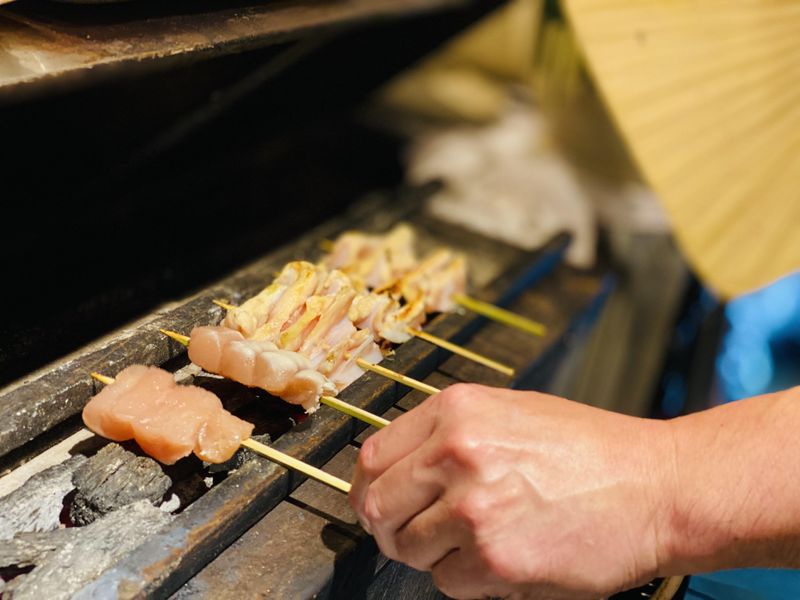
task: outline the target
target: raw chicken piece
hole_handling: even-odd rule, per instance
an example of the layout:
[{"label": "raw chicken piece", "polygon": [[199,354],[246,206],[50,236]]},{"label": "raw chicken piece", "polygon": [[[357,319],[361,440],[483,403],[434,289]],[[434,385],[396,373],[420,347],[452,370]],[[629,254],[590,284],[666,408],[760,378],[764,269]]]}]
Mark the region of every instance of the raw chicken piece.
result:
[{"label": "raw chicken piece", "polygon": [[307,299],[313,294],[320,282],[328,274],[323,270],[319,269],[311,263],[300,261],[287,264],[284,270],[290,267],[297,270],[297,280],[288,287],[277,302],[275,302],[269,315],[260,319],[262,323],[257,330],[247,336],[256,339],[276,342],[283,327],[289,323],[301,313]]},{"label": "raw chicken piece", "polygon": [[399,302],[386,293],[378,294],[373,292],[359,296],[353,301],[348,316],[359,329],[367,329],[371,331],[376,341],[385,340],[395,343],[402,343],[411,338],[408,328],[420,328],[426,319],[425,302],[422,298],[401,306]]},{"label": "raw chicken piece", "polygon": [[238,307],[229,310],[223,322],[224,326],[239,331],[246,336],[252,336],[259,327],[264,324],[269,317],[275,305],[282,297],[288,288],[297,281],[300,275],[300,263],[294,262],[287,264],[275,280],[261,292]]},{"label": "raw chicken piece", "polygon": [[427,257],[412,271],[408,273],[392,287],[392,293],[403,297],[409,304],[424,299],[426,312],[445,312],[451,310],[455,307],[451,297],[455,294],[462,293],[466,290],[466,262],[463,255],[446,248],[440,248]]},{"label": "raw chicken piece", "polygon": [[[336,339],[332,339],[331,333],[336,331],[336,335],[341,336],[346,332],[355,333],[355,329],[348,317],[348,312],[356,293],[352,288],[344,288],[335,295],[327,297],[330,301],[319,315],[313,328],[305,335],[300,348],[301,353],[308,355],[312,348],[325,344],[335,343]],[[339,332],[337,325],[346,323],[351,326],[344,331]]]},{"label": "raw chicken piece", "polygon": [[346,232],[335,241],[332,252],[323,259],[323,264],[330,268],[342,270],[355,281],[361,282],[369,288],[378,288],[389,285],[414,267],[416,260],[414,249],[415,234],[408,224],[402,223],[397,225],[384,235],[372,235],[359,232]]},{"label": "raw chicken piece", "polygon": [[250,437],[254,426],[225,411],[217,411],[212,418],[208,419],[200,429],[198,436],[200,451],[195,452],[200,459],[211,463],[221,463],[226,461],[236,452],[242,441]]},{"label": "raw chicken piece", "polygon": [[316,370],[310,368],[298,371],[292,379],[287,387],[283,397],[288,402],[301,405],[309,414],[315,412],[319,407],[321,395],[335,395],[337,391],[336,386],[329,381],[326,377]]},{"label": "raw chicken piece", "polygon": [[[206,326],[195,328],[190,334],[189,353],[190,360],[208,372],[215,373],[248,386],[260,388],[291,403],[302,405],[307,412],[312,413],[318,408],[320,396],[337,392],[335,386],[320,373],[315,371],[309,359],[295,352],[279,349],[271,342],[260,340],[247,340],[239,333],[223,327]],[[205,338],[217,338],[216,342]],[[222,350],[217,354],[218,346]]]},{"label": "raw chicken piece", "polygon": [[353,323],[360,329],[368,329],[373,333],[373,337],[377,340],[381,339],[380,328],[388,312],[395,310],[399,307],[399,303],[387,294],[366,293],[358,296],[351,305],[348,316]]},{"label": "raw chicken piece", "polygon": [[178,386],[171,374],[158,368],[136,365],[124,369],[111,384],[90,400],[83,411],[83,422],[94,432],[115,441],[135,440],[146,453],[162,463],[171,464],[193,452],[202,459],[211,462],[224,462],[232,456],[242,441],[250,436],[254,425],[241,420],[227,412],[214,394],[195,386]]},{"label": "raw chicken piece", "polygon": [[376,237],[357,231],[350,231],[340,235],[334,243],[332,251],[324,257],[322,263],[329,268],[344,270],[366,257],[370,254],[378,243]]},{"label": "raw chicken piece", "polygon": [[402,343],[410,339],[411,335],[408,331],[411,328],[417,329],[422,327],[426,319],[426,304],[423,298],[419,300],[407,303],[403,306],[396,309],[385,314],[379,324],[378,333],[381,338],[394,343]]},{"label": "raw chicken piece", "polygon": [[431,278],[430,285],[425,300],[425,307],[428,312],[448,312],[455,309],[456,305],[452,298],[456,295],[465,293],[467,284],[467,270],[465,257],[457,253],[450,262],[434,276]]},{"label": "raw chicken piece", "polygon": [[289,386],[292,379],[298,372],[306,368],[308,360],[294,352],[277,350],[273,352],[264,352],[256,354],[255,366],[252,379],[253,387],[258,387],[267,390],[284,390]]},{"label": "raw chicken piece", "polygon": [[106,387],[87,404],[83,411],[83,419],[87,426],[96,433],[114,441],[124,441],[134,438],[133,423],[148,418],[149,408],[139,401],[139,397],[153,398],[176,385],[170,373],[154,367],[135,365],[123,370],[116,379],[115,383]]},{"label": "raw chicken piece", "polygon": [[223,352],[223,347],[228,343],[242,339],[242,334],[232,329],[225,328],[214,335],[198,335],[192,338],[192,343],[189,352],[190,360],[193,356],[202,356],[207,371],[213,373],[218,372],[221,367]]},{"label": "raw chicken piece", "polygon": [[368,330],[360,330],[349,339],[349,346],[334,366],[330,378],[339,390],[343,389],[362,375],[364,371],[356,362],[359,357],[372,365],[382,361],[383,356]]}]

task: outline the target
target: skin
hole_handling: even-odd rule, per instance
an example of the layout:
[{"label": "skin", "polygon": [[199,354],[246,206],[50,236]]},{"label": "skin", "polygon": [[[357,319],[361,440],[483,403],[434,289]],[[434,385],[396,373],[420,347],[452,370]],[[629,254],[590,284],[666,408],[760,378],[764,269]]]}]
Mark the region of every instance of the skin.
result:
[{"label": "skin", "polygon": [[655,577],[743,566],[800,566],[800,388],[748,400],[670,421],[647,420],[613,413],[544,394],[460,384],[445,389],[368,439],[360,452],[350,500],[361,521],[388,557],[432,573],[436,586],[453,598],[599,598],[646,582]]}]

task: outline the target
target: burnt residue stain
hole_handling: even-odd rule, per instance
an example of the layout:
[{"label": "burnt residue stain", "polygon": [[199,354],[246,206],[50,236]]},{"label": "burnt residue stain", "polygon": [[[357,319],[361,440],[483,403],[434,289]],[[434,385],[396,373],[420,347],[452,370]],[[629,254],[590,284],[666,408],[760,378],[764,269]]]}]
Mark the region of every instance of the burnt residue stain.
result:
[{"label": "burnt residue stain", "polygon": [[[0,580],[5,583],[7,583],[20,576],[30,573],[35,567],[35,565],[26,565],[22,566],[16,565],[9,565],[11,566],[0,567]],[[4,598],[4,594],[0,590],[0,600]]]}]

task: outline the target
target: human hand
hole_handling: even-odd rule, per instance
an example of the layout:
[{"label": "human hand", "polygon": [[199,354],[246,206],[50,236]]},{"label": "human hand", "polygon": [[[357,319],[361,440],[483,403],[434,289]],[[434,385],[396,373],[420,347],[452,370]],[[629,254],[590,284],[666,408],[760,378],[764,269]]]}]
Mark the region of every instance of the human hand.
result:
[{"label": "human hand", "polygon": [[661,558],[660,534],[669,518],[669,500],[674,483],[672,465],[662,462],[669,436],[662,423],[620,415],[543,394],[460,384],[445,389],[368,439],[362,446],[350,497],[352,506],[388,557],[431,572],[435,583],[445,594],[457,598],[496,596],[519,598],[597,598],[647,581],[656,575]]}]

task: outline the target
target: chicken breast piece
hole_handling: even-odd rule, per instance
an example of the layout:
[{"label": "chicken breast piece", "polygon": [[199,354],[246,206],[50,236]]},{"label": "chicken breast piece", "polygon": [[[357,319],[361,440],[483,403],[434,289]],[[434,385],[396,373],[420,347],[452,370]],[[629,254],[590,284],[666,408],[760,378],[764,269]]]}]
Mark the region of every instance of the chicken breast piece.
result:
[{"label": "chicken breast piece", "polygon": [[221,367],[222,355],[222,350],[225,345],[231,342],[243,339],[242,333],[226,327],[203,326],[194,328],[190,334],[191,343],[188,352],[189,359],[196,364],[207,365],[206,370],[213,373],[218,372]]},{"label": "chicken breast piece", "polygon": [[[306,407],[317,407],[319,394],[313,402],[310,396],[313,390],[336,389],[322,374],[317,373],[318,377],[313,386],[309,381],[309,375],[304,372],[313,368],[312,361],[298,353],[280,349],[270,341],[245,339],[241,333],[222,327],[207,326],[194,329],[189,344],[189,355],[191,360],[206,371],[220,375],[247,386],[260,388],[291,403],[300,404]],[[195,339],[201,340],[200,351],[194,350]],[[217,337],[217,342],[204,339]],[[295,381],[299,376],[302,381]]]},{"label": "chicken breast piece", "polygon": [[229,459],[236,451],[244,440],[250,437],[253,429],[253,425],[236,417],[225,411],[217,411],[211,418],[207,419],[198,432],[198,445],[194,453],[202,460],[212,463],[222,463]]},{"label": "chicken breast piece", "polygon": [[325,395],[336,394],[337,390],[336,386],[320,373],[313,369],[305,369],[298,372],[292,379],[285,391],[283,398],[289,402],[300,405],[310,414],[316,411],[319,407],[320,401],[320,396]]},{"label": "chicken breast piece", "polygon": [[[171,374],[158,368],[139,365],[134,365],[123,370],[117,377],[114,384],[104,387],[83,409],[83,419],[88,428],[99,435],[115,441],[125,441],[134,438],[134,423],[149,417],[149,405],[152,400],[176,384]],[[148,402],[141,402],[140,398],[152,399]]]},{"label": "chicken breast piece", "polygon": [[209,391],[193,386],[178,386],[171,374],[155,367],[132,366],[123,370],[114,382],[89,401],[83,412],[84,424],[94,432],[115,441],[135,440],[146,453],[163,464],[172,464],[193,452],[200,458],[214,462],[223,462],[231,457],[242,441],[250,435],[254,426],[225,411],[219,399]]}]

